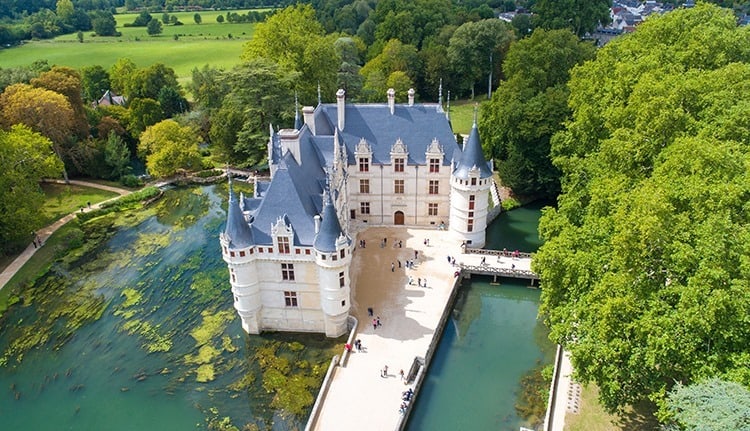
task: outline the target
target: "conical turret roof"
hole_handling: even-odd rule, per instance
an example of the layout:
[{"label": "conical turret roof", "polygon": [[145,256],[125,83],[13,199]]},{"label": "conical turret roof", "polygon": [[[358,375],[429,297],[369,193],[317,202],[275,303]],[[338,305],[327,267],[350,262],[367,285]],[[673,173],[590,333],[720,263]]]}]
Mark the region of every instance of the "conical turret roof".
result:
[{"label": "conical turret roof", "polygon": [[229,199],[226,228],[224,233],[229,237],[231,248],[245,248],[254,244],[252,232],[249,225],[245,220],[237,197],[233,191],[231,176],[229,179]]},{"label": "conical turret roof", "polygon": [[469,179],[469,172],[475,168],[479,170],[479,178],[487,178],[492,176],[492,172],[484,156],[482,149],[477,127],[476,118],[469,137],[465,145],[459,162],[453,174],[456,178],[465,179]]},{"label": "conical turret roof", "polygon": [[314,248],[319,251],[324,252],[336,252],[336,242],[343,232],[334,207],[330,198],[327,198],[322,213],[322,220],[319,232],[316,236],[314,243]]}]

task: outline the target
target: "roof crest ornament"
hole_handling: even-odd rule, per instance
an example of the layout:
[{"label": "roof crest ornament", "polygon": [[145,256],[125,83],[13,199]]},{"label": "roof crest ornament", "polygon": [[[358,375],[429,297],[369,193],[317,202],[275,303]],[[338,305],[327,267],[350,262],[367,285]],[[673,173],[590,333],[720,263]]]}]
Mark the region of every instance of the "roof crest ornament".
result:
[{"label": "roof crest ornament", "polygon": [[318,105],[321,105],[322,103],[321,88],[320,83],[318,80],[317,91]]},{"label": "roof crest ornament", "polygon": [[442,89],[443,91],[442,84],[442,78],[440,78],[439,85],[438,99],[438,103],[437,112],[443,112],[443,105],[442,107],[443,102],[443,98]]}]

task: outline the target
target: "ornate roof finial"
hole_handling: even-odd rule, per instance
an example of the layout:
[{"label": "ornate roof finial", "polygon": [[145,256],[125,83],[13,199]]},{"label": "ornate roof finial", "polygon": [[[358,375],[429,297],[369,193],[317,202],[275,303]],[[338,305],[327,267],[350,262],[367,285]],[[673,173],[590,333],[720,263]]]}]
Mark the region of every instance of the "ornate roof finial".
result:
[{"label": "ornate roof finial", "polygon": [[477,125],[477,119],[478,107],[478,103],[475,103],[474,107],[473,118],[473,127],[476,127]]},{"label": "ornate roof finial", "polygon": [[439,85],[438,104],[438,112],[443,112],[443,108],[442,105],[443,101],[442,88],[442,78],[440,78]]},{"label": "ornate roof finial", "polygon": [[227,163],[225,168],[227,177],[228,179],[229,193],[230,199],[232,198],[233,194],[233,188],[232,175],[230,170],[229,163]]},{"label": "ornate roof finial", "polygon": [[320,82],[318,81],[317,89],[318,105],[319,105],[322,103],[321,90]]},{"label": "ornate roof finial", "polygon": [[450,122],[450,103],[451,97],[450,90],[448,90],[447,95],[447,104],[446,117]]},{"label": "ornate roof finial", "polygon": [[295,116],[294,127],[297,131],[298,130],[300,129],[302,125],[300,119],[299,112],[299,108],[297,91],[295,91]]}]

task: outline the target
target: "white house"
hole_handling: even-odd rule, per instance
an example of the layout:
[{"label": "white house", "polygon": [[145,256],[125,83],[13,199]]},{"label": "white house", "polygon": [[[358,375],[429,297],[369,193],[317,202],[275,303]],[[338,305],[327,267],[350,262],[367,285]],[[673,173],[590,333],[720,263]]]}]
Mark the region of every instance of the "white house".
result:
[{"label": "white house", "polygon": [[414,90],[409,91],[408,104],[395,104],[395,92],[389,88],[386,104],[347,104],[343,90],[338,90],[336,103],[303,108],[304,124],[297,120],[293,129],[271,130],[268,148],[271,181],[257,183],[252,197],[236,196],[230,188],[227,225],[220,237],[223,256],[229,268],[234,303],[246,332],[256,333],[266,330],[321,332],[336,338],[346,332],[346,319],[350,306],[350,269],[356,233],[370,225],[403,225],[447,228],[459,239],[474,247],[484,246],[492,168],[484,157],[475,123],[462,149],[457,143],[441,104],[414,104]]}]

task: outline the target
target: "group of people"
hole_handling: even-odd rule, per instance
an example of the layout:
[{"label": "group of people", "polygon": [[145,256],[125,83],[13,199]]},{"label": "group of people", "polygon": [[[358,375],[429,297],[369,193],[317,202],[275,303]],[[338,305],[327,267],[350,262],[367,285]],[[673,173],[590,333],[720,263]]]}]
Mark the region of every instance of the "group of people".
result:
[{"label": "group of people", "polygon": [[414,392],[412,388],[407,389],[409,390],[403,392],[401,397],[402,401],[399,411],[400,415],[405,413],[409,403],[413,397]]}]

